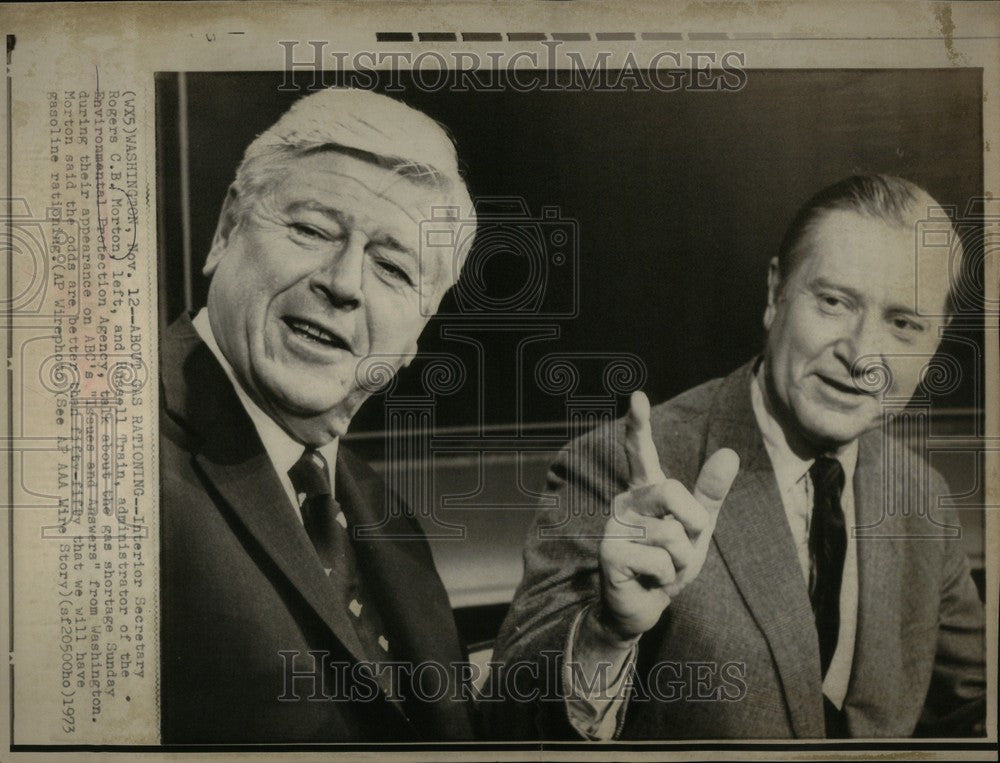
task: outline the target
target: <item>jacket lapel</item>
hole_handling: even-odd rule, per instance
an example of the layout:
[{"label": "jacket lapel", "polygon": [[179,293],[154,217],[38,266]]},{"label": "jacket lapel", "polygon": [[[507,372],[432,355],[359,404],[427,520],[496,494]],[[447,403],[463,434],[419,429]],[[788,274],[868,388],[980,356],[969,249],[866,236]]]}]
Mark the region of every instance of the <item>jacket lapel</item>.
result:
[{"label": "jacket lapel", "polygon": [[[452,656],[448,643],[442,644],[437,621],[434,628],[422,627],[428,622],[440,617],[443,610],[451,619],[450,606],[428,552],[423,534],[406,516],[408,509],[398,499],[389,504],[383,480],[342,442],[339,450],[336,477],[337,499],[351,518],[352,539],[365,575],[380,603],[380,611],[395,639],[392,650],[395,657],[425,659],[430,655]],[[423,638],[427,630],[435,634],[431,641]]]},{"label": "jacket lapel", "polygon": [[[888,696],[897,696],[898,690],[889,684],[903,674],[898,645],[889,636],[900,633],[900,565],[896,562],[897,544],[890,529],[874,530],[884,521],[883,510],[885,490],[881,432],[876,430],[859,441],[858,464],[854,479],[856,524],[861,530],[848,529],[855,532],[858,557],[859,600],[858,622],[851,677],[845,702],[845,712],[851,736],[877,736],[880,729],[893,728],[893,719],[885,714],[891,705],[884,700]],[[877,664],[880,670],[862,669]]]},{"label": "jacket lapel", "polygon": [[288,498],[250,420],[223,370],[186,316],[170,327],[162,349],[161,368],[166,409],[192,434],[194,458],[206,480],[218,493],[262,551],[357,661],[366,658],[348,614],[333,607],[328,584],[307,534],[288,504]]},{"label": "jacket lapel", "polygon": [[749,364],[725,379],[715,400],[706,443],[706,456],[721,447],[733,448],[741,458],[740,471],[721,510],[713,539],[733,579],[770,647],[781,680],[795,735],[801,738],[824,737],[824,726],[818,645],[811,606],[773,470],[752,410],[750,391],[753,365]]},{"label": "jacket lapel", "polygon": [[[417,524],[408,517],[409,508],[399,499],[386,493],[384,481],[342,441],[339,448],[335,483],[337,499],[350,518],[350,527],[354,530],[352,538],[366,582],[377,602],[388,633],[393,658],[414,665],[430,660],[443,667],[452,675],[452,664],[462,660],[450,604],[435,567],[424,537]],[[465,705],[461,702],[420,703],[420,713],[447,714],[454,738],[469,738],[472,732]],[[415,709],[415,697],[407,697],[409,708]]]}]

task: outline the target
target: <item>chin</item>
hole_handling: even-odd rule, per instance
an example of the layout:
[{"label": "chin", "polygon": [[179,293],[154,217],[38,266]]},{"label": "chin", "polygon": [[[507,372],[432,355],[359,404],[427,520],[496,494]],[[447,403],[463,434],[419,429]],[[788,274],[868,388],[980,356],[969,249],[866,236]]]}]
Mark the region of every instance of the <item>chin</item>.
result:
[{"label": "chin", "polygon": [[277,396],[281,408],[291,414],[303,418],[319,418],[332,415],[347,404],[343,399],[332,399],[317,394],[315,389],[285,389]]},{"label": "chin", "polygon": [[877,420],[860,420],[853,418],[838,422],[839,417],[834,414],[828,414],[824,420],[812,422],[815,426],[809,427],[810,439],[824,447],[838,447],[846,445],[859,438],[868,431],[877,425]]},{"label": "chin", "polygon": [[350,423],[350,418],[335,411],[328,411],[312,417],[303,417],[292,414],[286,414],[282,416],[281,425],[294,438],[304,444],[314,447],[321,447],[336,438],[346,434]]},{"label": "chin", "polygon": [[[275,399],[276,404],[274,414],[281,419],[283,427],[297,434],[308,435],[305,440],[313,441],[322,433],[335,437],[345,434],[350,424],[352,413],[346,400],[333,401],[318,399],[314,396],[291,394],[287,392],[279,398]],[[319,438],[324,441],[329,438]]]},{"label": "chin", "polygon": [[319,416],[344,403],[344,396],[331,395],[331,384],[329,380],[311,378],[308,374],[283,368],[269,373],[264,373],[259,376],[257,385],[263,396],[272,402],[277,408],[297,416],[308,417]]}]

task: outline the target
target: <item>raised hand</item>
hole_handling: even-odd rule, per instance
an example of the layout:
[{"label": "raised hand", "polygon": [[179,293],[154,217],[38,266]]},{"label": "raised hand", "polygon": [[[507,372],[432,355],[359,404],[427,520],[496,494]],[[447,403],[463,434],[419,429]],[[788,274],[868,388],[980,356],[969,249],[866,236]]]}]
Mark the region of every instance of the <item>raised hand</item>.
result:
[{"label": "raised hand", "polygon": [[635,639],[655,624],[672,599],[698,575],[704,563],[719,512],[739,469],[739,457],[728,447],[715,452],[703,465],[691,493],[679,481],[665,478],[652,437],[649,401],[641,391],[632,394],[626,422],[625,449],[629,467],[628,490],[614,498],[614,516],[608,521],[600,548],[600,564],[602,579],[602,603],[597,616],[600,624],[616,641],[627,642]]}]

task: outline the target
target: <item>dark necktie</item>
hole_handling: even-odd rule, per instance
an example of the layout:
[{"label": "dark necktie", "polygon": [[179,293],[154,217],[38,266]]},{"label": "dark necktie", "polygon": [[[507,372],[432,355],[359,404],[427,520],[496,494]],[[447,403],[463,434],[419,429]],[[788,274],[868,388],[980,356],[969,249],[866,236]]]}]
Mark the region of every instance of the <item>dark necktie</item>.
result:
[{"label": "dark necktie", "polygon": [[348,529],[348,519],[331,493],[328,467],[324,456],[314,449],[308,448],[287,473],[296,492],[305,528],[330,583],[335,606],[344,608],[349,611],[360,641],[371,661],[383,661],[389,659],[389,643],[380,618],[364,594],[364,588]]},{"label": "dark necktie", "polygon": [[834,458],[819,457],[809,470],[813,486],[814,497],[809,536],[811,567],[809,591],[818,634],[822,676],[826,675],[837,644],[840,621],[840,595],[847,540],[841,498],[845,476],[840,462]]}]

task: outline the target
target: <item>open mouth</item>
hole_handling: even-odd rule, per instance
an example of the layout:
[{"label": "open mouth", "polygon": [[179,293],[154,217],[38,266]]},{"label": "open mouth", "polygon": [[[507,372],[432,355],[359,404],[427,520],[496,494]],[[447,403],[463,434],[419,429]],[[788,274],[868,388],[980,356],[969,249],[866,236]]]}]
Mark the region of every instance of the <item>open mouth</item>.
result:
[{"label": "open mouth", "polygon": [[293,333],[304,340],[323,346],[350,351],[350,347],[342,338],[319,325],[300,318],[287,316],[282,319]]}]

